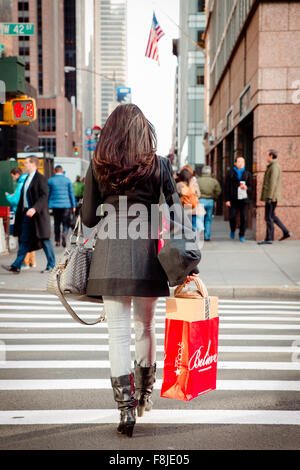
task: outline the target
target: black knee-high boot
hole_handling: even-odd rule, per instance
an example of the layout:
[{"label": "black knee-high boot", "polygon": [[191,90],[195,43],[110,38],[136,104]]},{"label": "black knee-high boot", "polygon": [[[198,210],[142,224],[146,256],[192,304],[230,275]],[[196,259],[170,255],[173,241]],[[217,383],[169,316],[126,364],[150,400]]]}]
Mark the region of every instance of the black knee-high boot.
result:
[{"label": "black knee-high boot", "polygon": [[117,431],[130,437],[132,437],[133,430],[136,420],[136,409],[138,402],[135,397],[134,374],[117,377],[111,377],[111,382],[113,390],[114,396],[115,401],[117,402],[118,408],[121,412],[120,421]]},{"label": "black knee-high boot", "polygon": [[138,416],[140,417],[144,415],[144,411],[151,411],[153,404],[151,398],[152,393],[156,375],[156,364],[148,367],[143,367],[139,365],[135,361],[135,374],[136,398],[138,401],[137,409],[138,407]]}]

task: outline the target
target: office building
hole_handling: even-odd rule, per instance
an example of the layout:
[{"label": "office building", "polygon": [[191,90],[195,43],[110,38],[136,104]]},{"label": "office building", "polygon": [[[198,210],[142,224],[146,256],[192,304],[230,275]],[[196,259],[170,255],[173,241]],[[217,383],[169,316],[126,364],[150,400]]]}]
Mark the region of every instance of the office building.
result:
[{"label": "office building", "polygon": [[205,16],[205,0],[180,0],[180,35],[177,47],[178,65],[178,151],[178,163],[179,167],[187,164],[191,165],[194,169],[204,164],[203,128],[204,116],[204,71],[205,57],[202,47],[202,38],[205,28],[206,17]]}]

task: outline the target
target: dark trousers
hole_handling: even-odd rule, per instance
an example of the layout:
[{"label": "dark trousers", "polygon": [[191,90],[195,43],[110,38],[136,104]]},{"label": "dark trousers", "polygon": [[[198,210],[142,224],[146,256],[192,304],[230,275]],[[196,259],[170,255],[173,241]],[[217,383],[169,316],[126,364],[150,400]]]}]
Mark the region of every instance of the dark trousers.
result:
[{"label": "dark trousers", "polygon": [[55,208],[53,209],[54,223],[54,228],[55,240],[56,242],[60,242],[61,232],[61,224],[62,226],[62,234],[67,235],[70,225],[70,209],[65,209]]},{"label": "dark trousers", "polygon": [[265,219],[267,227],[265,240],[269,241],[273,241],[274,239],[274,223],[281,229],[284,235],[286,235],[290,232],[288,230],[280,220],[275,214],[275,210],[278,202],[266,201],[265,208]]},{"label": "dark trousers", "polygon": [[236,220],[238,212],[240,213],[240,222],[239,235],[240,237],[244,237],[245,233],[247,220],[248,204],[249,203],[244,200],[236,200],[238,201],[231,202],[231,205],[229,213],[229,220],[230,224],[231,232],[235,232],[236,228]]},{"label": "dark trousers", "polygon": [[[16,260],[11,265],[19,269],[20,269],[27,253],[31,251],[32,238],[33,239],[35,235],[34,220],[26,215],[27,208],[23,213],[22,223],[21,234],[19,241],[19,246]],[[44,239],[39,241],[41,241],[43,249],[47,259],[47,264],[46,268],[51,268],[55,266],[55,257],[50,239]]]}]

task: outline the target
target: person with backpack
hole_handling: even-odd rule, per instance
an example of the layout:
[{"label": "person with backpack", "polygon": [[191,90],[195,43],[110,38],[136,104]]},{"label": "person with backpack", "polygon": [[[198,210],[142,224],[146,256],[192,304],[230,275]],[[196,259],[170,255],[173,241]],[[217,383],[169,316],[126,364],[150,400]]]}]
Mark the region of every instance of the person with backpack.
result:
[{"label": "person with backpack", "polygon": [[177,191],[180,197],[181,202],[187,214],[191,217],[192,227],[194,231],[197,231],[197,216],[204,216],[205,212],[199,201],[200,196],[200,192],[198,184],[190,170],[184,167],[178,174]]}]

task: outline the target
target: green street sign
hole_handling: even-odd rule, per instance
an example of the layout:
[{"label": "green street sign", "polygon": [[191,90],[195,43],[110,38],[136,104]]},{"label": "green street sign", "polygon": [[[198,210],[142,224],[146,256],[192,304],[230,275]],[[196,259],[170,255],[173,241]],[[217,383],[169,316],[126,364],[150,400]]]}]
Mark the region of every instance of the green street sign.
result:
[{"label": "green street sign", "polygon": [[32,23],[0,23],[0,35],[9,35],[16,36],[14,35],[23,36],[27,36],[34,35],[34,24]]}]

